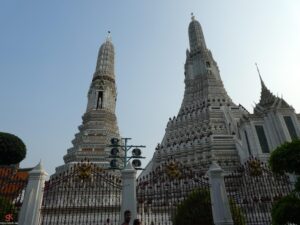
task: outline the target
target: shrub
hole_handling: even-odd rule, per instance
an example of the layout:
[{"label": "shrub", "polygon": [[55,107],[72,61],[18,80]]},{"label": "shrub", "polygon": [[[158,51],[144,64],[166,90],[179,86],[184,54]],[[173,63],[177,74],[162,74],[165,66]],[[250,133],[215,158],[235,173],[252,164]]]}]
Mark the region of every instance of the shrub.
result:
[{"label": "shrub", "polygon": [[[210,194],[208,190],[202,189],[195,189],[187,198],[187,199],[177,206],[177,210],[173,219],[173,225],[214,225],[211,204]],[[233,200],[230,200],[230,207],[233,219],[235,225],[245,225],[245,219],[240,209]]]},{"label": "shrub", "polygon": [[278,147],[272,152],[269,160],[269,164],[273,172],[282,174],[286,172],[300,174],[300,140],[294,140],[291,142],[287,142],[283,144]]},{"label": "shrub", "polygon": [[175,216],[174,217],[173,225],[199,225],[197,224],[213,225],[213,220],[211,206],[210,196],[209,191],[202,189],[198,189],[194,191],[193,191],[182,203],[178,205]]},{"label": "shrub", "polygon": [[[270,166],[273,172],[281,174],[288,173],[294,173],[298,175],[300,174],[300,140],[295,139],[291,142],[287,142],[276,148],[271,154],[269,161]],[[300,201],[299,197],[300,186],[300,177],[298,177],[295,187],[294,193],[292,193],[284,197],[279,200],[273,205],[271,214],[272,216],[272,225],[284,225],[289,223],[300,224]]]},{"label": "shrub", "polygon": [[289,195],[284,197],[279,200],[273,205],[271,214],[272,216],[272,224],[275,225],[285,225],[290,223],[295,224],[300,224],[300,200],[295,194],[291,194]]}]

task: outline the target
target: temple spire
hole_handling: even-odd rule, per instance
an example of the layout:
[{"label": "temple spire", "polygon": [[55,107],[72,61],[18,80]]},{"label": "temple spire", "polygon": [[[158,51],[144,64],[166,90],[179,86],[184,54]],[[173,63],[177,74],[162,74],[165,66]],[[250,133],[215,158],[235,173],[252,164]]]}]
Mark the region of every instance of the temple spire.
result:
[{"label": "temple spire", "polygon": [[261,81],[262,81],[261,75],[259,70],[258,65],[259,64],[255,63],[256,68]]},{"label": "temple spire", "polygon": [[114,47],[112,43],[110,31],[108,31],[108,34],[106,40],[101,46],[99,50],[96,68],[95,72],[94,77],[99,76],[108,76],[114,79]]},{"label": "temple spire", "polygon": [[96,69],[90,88],[88,95],[87,111],[94,110],[102,110],[104,109],[110,111],[111,113],[115,113],[116,91],[115,83],[114,66],[114,47],[111,41],[111,35],[109,30],[108,35],[105,42],[100,47],[98,56]]},{"label": "temple spire", "polygon": [[202,29],[200,24],[195,18],[194,14],[192,12],[191,14],[191,21],[189,25],[188,32],[189,34],[190,50],[193,54],[193,52],[197,52],[202,49],[206,49],[206,46],[204,37]]},{"label": "temple spire", "polygon": [[[213,160],[220,162],[225,169],[232,168],[236,164],[239,156],[234,141],[233,135],[238,134],[238,123],[242,117],[248,113],[244,108],[233,103],[226,91],[220,76],[220,72],[211,52],[206,46],[204,36],[199,22],[195,19],[194,14],[191,14],[191,19],[188,30],[190,49],[186,51],[186,60],[184,70],[185,80],[184,78],[185,86],[184,94],[180,109],[177,116],[169,119],[164,136],[160,144],[156,150],[152,161],[144,175],[153,168],[173,158],[183,164],[188,164],[206,170]],[[228,164],[228,158],[232,163]]]},{"label": "temple spire", "polygon": [[261,95],[259,105],[265,107],[271,106],[275,101],[276,100],[276,96],[268,89],[263,80],[261,76],[260,70],[259,69],[257,63],[255,63],[256,68],[260,79],[261,85]]},{"label": "temple spire", "polygon": [[261,88],[263,89],[267,89],[268,91],[268,89],[265,84],[261,76],[259,68],[257,63],[255,63],[256,68],[258,73],[261,84]]},{"label": "temple spire", "polygon": [[205,43],[205,39],[199,22],[195,18],[193,12],[191,15],[191,21],[188,29],[190,49],[186,51],[185,73],[185,93],[184,98],[180,112],[181,112],[190,105],[194,105],[200,103],[206,105],[213,105],[218,106],[226,104],[231,106],[232,102],[226,91],[222,82],[217,64],[214,59],[210,50],[206,47]]},{"label": "temple spire", "polygon": [[106,39],[100,48],[98,56],[96,69],[88,93],[88,101],[86,111],[82,118],[83,119],[82,123],[79,127],[79,132],[75,135],[75,139],[72,141],[73,147],[68,149],[68,153],[63,157],[66,164],[73,162],[79,162],[83,159],[88,159],[92,162],[107,166],[108,163],[105,149],[111,138],[120,136],[115,113],[117,95],[114,70],[114,47],[111,41],[110,30]]}]

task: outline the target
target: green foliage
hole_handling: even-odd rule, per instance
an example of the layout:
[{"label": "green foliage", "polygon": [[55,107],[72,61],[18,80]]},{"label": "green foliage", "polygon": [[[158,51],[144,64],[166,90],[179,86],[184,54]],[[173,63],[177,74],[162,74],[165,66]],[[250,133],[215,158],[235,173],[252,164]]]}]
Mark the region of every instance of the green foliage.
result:
[{"label": "green foliage", "polygon": [[237,206],[233,199],[229,199],[230,207],[231,212],[233,221],[234,223],[234,225],[246,225],[245,217],[244,216],[239,206]]},{"label": "green foliage", "polygon": [[6,217],[9,216],[11,218],[17,218],[17,211],[14,205],[8,200],[2,197],[0,197],[0,222],[8,222]]},{"label": "green foliage", "polygon": [[295,139],[291,142],[287,142],[276,148],[271,154],[269,161],[270,166],[273,172],[281,174],[285,172],[292,173],[300,174],[300,140]]},{"label": "green foliage", "polygon": [[[271,154],[269,161],[270,166],[273,172],[281,174],[287,173],[291,173],[300,174],[300,140],[296,139],[291,142],[287,142],[276,148]],[[273,205],[271,215],[272,213],[272,225],[283,225],[291,223],[300,224],[300,200],[298,196],[297,198],[297,193],[292,193],[284,197],[279,200]],[[295,191],[300,191],[300,180],[298,177],[295,187]]]},{"label": "green foliage", "polygon": [[7,133],[0,132],[0,165],[5,165],[16,164],[23,160],[25,158],[26,154],[26,147],[22,140],[16,136],[11,134]]},{"label": "green foliage", "polygon": [[289,195],[284,197],[279,200],[273,205],[272,210],[272,224],[275,225],[285,225],[291,223],[296,224],[300,224],[300,200],[295,194],[291,194]]},{"label": "green foliage", "polygon": [[[173,220],[173,225],[213,225],[213,219],[211,205],[210,194],[208,190],[201,189],[197,189],[192,192],[188,197],[188,198],[181,203],[177,207],[176,213]],[[233,200],[230,200],[230,207],[233,219],[235,225],[245,225],[245,219],[240,209]]]},{"label": "green foliage", "polygon": [[199,225],[197,224],[213,225],[213,220],[211,206],[210,195],[208,191],[203,189],[199,189],[194,191],[189,195],[187,199],[183,201],[180,205],[178,205],[175,216],[174,215],[173,225]]}]

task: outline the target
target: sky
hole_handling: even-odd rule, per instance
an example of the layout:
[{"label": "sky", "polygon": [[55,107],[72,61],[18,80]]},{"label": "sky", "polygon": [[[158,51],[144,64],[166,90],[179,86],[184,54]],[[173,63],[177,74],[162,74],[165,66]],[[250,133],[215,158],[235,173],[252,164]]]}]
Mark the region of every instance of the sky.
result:
[{"label": "sky", "polygon": [[163,138],[168,118],[177,115],[184,93],[184,72],[185,52],[189,45],[187,31],[192,11],[202,27],[207,45],[219,67],[221,76],[226,90],[236,104],[242,104],[248,111],[253,112],[253,105],[260,99],[260,81],[254,64],[257,62],[263,79],[268,88],[276,95],[281,96],[300,113],[299,93],[300,73],[299,61],[300,57],[300,0],[250,0],[213,0],[209,1],[195,0],[144,0],[109,1],[99,0],[58,0],[46,1],[30,0],[24,1],[0,0],[0,131],[12,133],[20,137],[27,146],[27,157],[21,164],[22,167],[34,167],[41,159],[48,174],[53,174],[56,167],[63,164],[63,158],[82,122],[81,117],[86,109],[88,89],[95,69],[99,46],[105,41],[108,31],[111,31],[115,52],[115,70],[118,94],[117,105],[117,116],[121,137],[132,137],[131,144],[148,146],[142,152],[148,158],[142,162],[144,166],[151,159],[155,147]]}]

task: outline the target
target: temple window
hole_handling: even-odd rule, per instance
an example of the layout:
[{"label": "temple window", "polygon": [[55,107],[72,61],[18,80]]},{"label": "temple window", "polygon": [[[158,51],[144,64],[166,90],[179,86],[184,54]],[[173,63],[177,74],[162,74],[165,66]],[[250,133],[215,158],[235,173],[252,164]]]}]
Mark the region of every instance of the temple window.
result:
[{"label": "temple window", "polygon": [[291,117],[289,116],[284,116],[284,120],[288,129],[291,139],[296,139],[298,138],[293,122]]},{"label": "temple window", "polygon": [[259,141],[261,148],[263,153],[269,153],[270,151],[269,147],[265,133],[263,126],[260,125],[256,125],[255,127]]},{"label": "temple window", "polygon": [[246,141],[248,152],[250,156],[252,155],[251,152],[250,144],[249,143],[248,136],[246,131],[244,131]]},{"label": "temple window", "polygon": [[97,100],[96,109],[101,108],[103,108],[103,91],[98,91],[97,98]]}]

